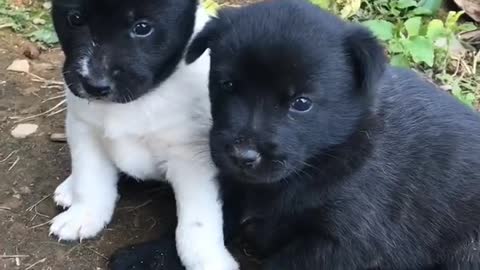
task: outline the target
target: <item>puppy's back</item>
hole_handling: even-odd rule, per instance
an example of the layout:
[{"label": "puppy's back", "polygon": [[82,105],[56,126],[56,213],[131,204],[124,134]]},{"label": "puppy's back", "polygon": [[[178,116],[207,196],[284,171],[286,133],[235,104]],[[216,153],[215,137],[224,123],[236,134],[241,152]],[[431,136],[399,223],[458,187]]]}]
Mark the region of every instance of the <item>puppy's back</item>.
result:
[{"label": "puppy's back", "polygon": [[[388,206],[388,213],[396,222],[419,232],[427,239],[442,236],[435,245],[439,252],[444,248],[450,249],[450,244],[465,236],[468,231],[473,235],[477,232],[480,218],[480,117],[478,113],[463,105],[449,94],[412,71],[393,68],[389,68],[385,74],[377,93],[376,113],[382,120],[382,127],[375,140],[374,152],[368,166],[378,171],[378,177],[373,183],[387,183],[389,191],[388,196],[395,199]],[[395,217],[396,213],[408,213],[409,217]],[[476,245],[479,241],[467,241]]]},{"label": "puppy's back", "polygon": [[413,134],[417,133],[435,135],[448,134],[451,139],[461,136],[467,141],[470,141],[471,151],[480,146],[480,114],[467,107],[454,98],[448,93],[419,75],[413,71],[396,68],[389,68],[384,75],[381,83],[377,90],[377,107],[378,113],[383,114],[387,123],[394,122],[398,125],[391,128],[395,130],[404,128],[402,132]]}]

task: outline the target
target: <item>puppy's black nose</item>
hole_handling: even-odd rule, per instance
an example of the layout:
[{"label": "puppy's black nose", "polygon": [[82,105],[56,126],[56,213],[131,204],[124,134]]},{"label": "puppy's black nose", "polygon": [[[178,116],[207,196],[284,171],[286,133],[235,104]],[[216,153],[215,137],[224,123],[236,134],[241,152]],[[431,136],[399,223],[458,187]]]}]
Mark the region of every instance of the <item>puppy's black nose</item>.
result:
[{"label": "puppy's black nose", "polygon": [[97,80],[97,79],[86,78],[82,78],[82,85],[85,91],[90,95],[94,97],[102,97],[106,96],[111,93],[112,88],[111,87],[110,83],[106,80],[102,79]]},{"label": "puppy's black nose", "polygon": [[237,165],[243,168],[249,169],[253,169],[259,165],[261,161],[261,157],[260,153],[256,150],[252,148],[234,147],[233,156]]}]

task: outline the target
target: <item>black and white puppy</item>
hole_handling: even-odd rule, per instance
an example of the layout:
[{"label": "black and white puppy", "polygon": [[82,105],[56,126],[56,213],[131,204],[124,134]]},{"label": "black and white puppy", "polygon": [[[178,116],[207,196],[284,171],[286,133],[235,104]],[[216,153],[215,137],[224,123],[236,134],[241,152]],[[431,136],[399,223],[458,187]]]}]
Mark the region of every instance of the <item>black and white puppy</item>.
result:
[{"label": "black and white puppy", "polygon": [[211,124],[207,85],[209,64],[207,55],[194,65],[186,65],[184,59],[185,52],[193,34],[199,31],[209,19],[196,0],[54,0],[53,5],[53,19],[66,58],[64,68],[68,107],[66,127],[72,160],[72,173],[56,190],[54,198],[57,204],[68,209],[53,219],[50,232],[62,240],[74,240],[95,237],[111,220],[117,198],[118,171],[139,179],[167,179],[172,185],[176,196],[178,212],[177,243],[180,256],[188,270],[237,270],[237,264],[224,245],[223,232],[222,204],[219,198],[218,184],[215,178],[217,173],[209,155],[208,134]]},{"label": "black and white puppy", "polygon": [[[333,270],[402,269],[480,269],[478,230],[480,222],[480,116],[462,105],[449,95],[410,71],[393,68],[387,65],[383,48],[369,31],[360,26],[346,23],[302,0],[278,0],[220,12],[218,18],[208,23],[192,44],[187,60],[192,62],[209,47],[211,51],[210,95],[212,106],[213,127],[210,136],[212,156],[220,171],[225,203],[226,231],[243,236],[264,259],[263,270],[303,270],[324,269]],[[169,247],[165,240],[122,252],[124,258],[114,257],[116,265],[135,266],[140,261],[152,266],[156,254]]]}]

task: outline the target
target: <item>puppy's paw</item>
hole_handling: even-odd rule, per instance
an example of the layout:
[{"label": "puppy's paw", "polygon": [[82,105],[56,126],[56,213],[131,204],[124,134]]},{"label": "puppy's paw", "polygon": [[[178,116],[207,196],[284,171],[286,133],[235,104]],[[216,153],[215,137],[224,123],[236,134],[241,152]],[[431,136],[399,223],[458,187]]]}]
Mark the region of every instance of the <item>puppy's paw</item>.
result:
[{"label": "puppy's paw", "polygon": [[185,270],[185,268],[182,264],[176,252],[175,239],[172,235],[159,241],[155,241],[133,246],[119,250],[110,258],[109,267],[112,270]]},{"label": "puppy's paw", "polygon": [[188,270],[239,270],[239,265],[228,251],[229,250],[225,249],[220,251],[214,252],[209,252],[206,257],[202,257],[202,255],[205,256],[206,254],[202,254],[198,257],[194,257],[189,255],[185,256],[185,253],[183,257]]},{"label": "puppy's paw", "polygon": [[59,240],[73,241],[86,239],[95,237],[111,220],[113,213],[113,207],[106,207],[102,208],[97,205],[79,204],[72,206],[66,211],[60,214],[53,219],[49,234],[57,236]]},{"label": "puppy's paw", "polygon": [[187,270],[238,270],[239,268],[237,263],[225,246],[223,241],[213,241],[210,239],[215,239],[218,234],[219,233],[212,229],[205,229],[205,227],[191,226],[183,226],[177,225],[176,240],[179,256],[186,267]]},{"label": "puppy's paw", "polygon": [[70,175],[67,179],[62,182],[56,189],[54,193],[54,200],[57,206],[63,207],[65,209],[71,206],[73,201],[72,176]]}]

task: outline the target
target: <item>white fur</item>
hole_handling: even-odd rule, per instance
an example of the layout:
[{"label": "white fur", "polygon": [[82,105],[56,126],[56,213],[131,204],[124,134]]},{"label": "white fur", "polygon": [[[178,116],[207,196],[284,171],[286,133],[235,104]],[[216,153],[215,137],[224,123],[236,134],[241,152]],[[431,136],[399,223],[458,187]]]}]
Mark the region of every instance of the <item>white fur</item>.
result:
[{"label": "white fur", "polygon": [[86,56],[84,56],[80,61],[80,66],[78,70],[79,74],[80,74],[85,77],[88,77],[90,73],[88,65],[88,63],[90,60],[90,56],[88,55]]},{"label": "white fur", "polygon": [[[188,270],[238,270],[238,265],[224,246],[223,231],[222,205],[219,196],[218,184],[215,179],[216,170],[210,159],[208,141],[208,133],[211,123],[207,84],[209,65],[208,55],[203,55],[199,60],[189,66],[181,62],[176,72],[152,92],[132,102],[125,104],[116,104],[80,99],[67,90],[68,107],[66,125],[68,140],[71,151],[72,163],[72,174],[56,189],[54,197],[57,204],[69,209],[53,219],[50,232],[63,240],[75,240],[95,237],[111,220],[118,195],[117,190],[118,172],[122,171],[139,179],[167,179],[172,185],[176,196],[178,215],[178,226],[176,232],[179,255]],[[198,12],[195,32],[199,31],[209,18],[200,7]]]}]

